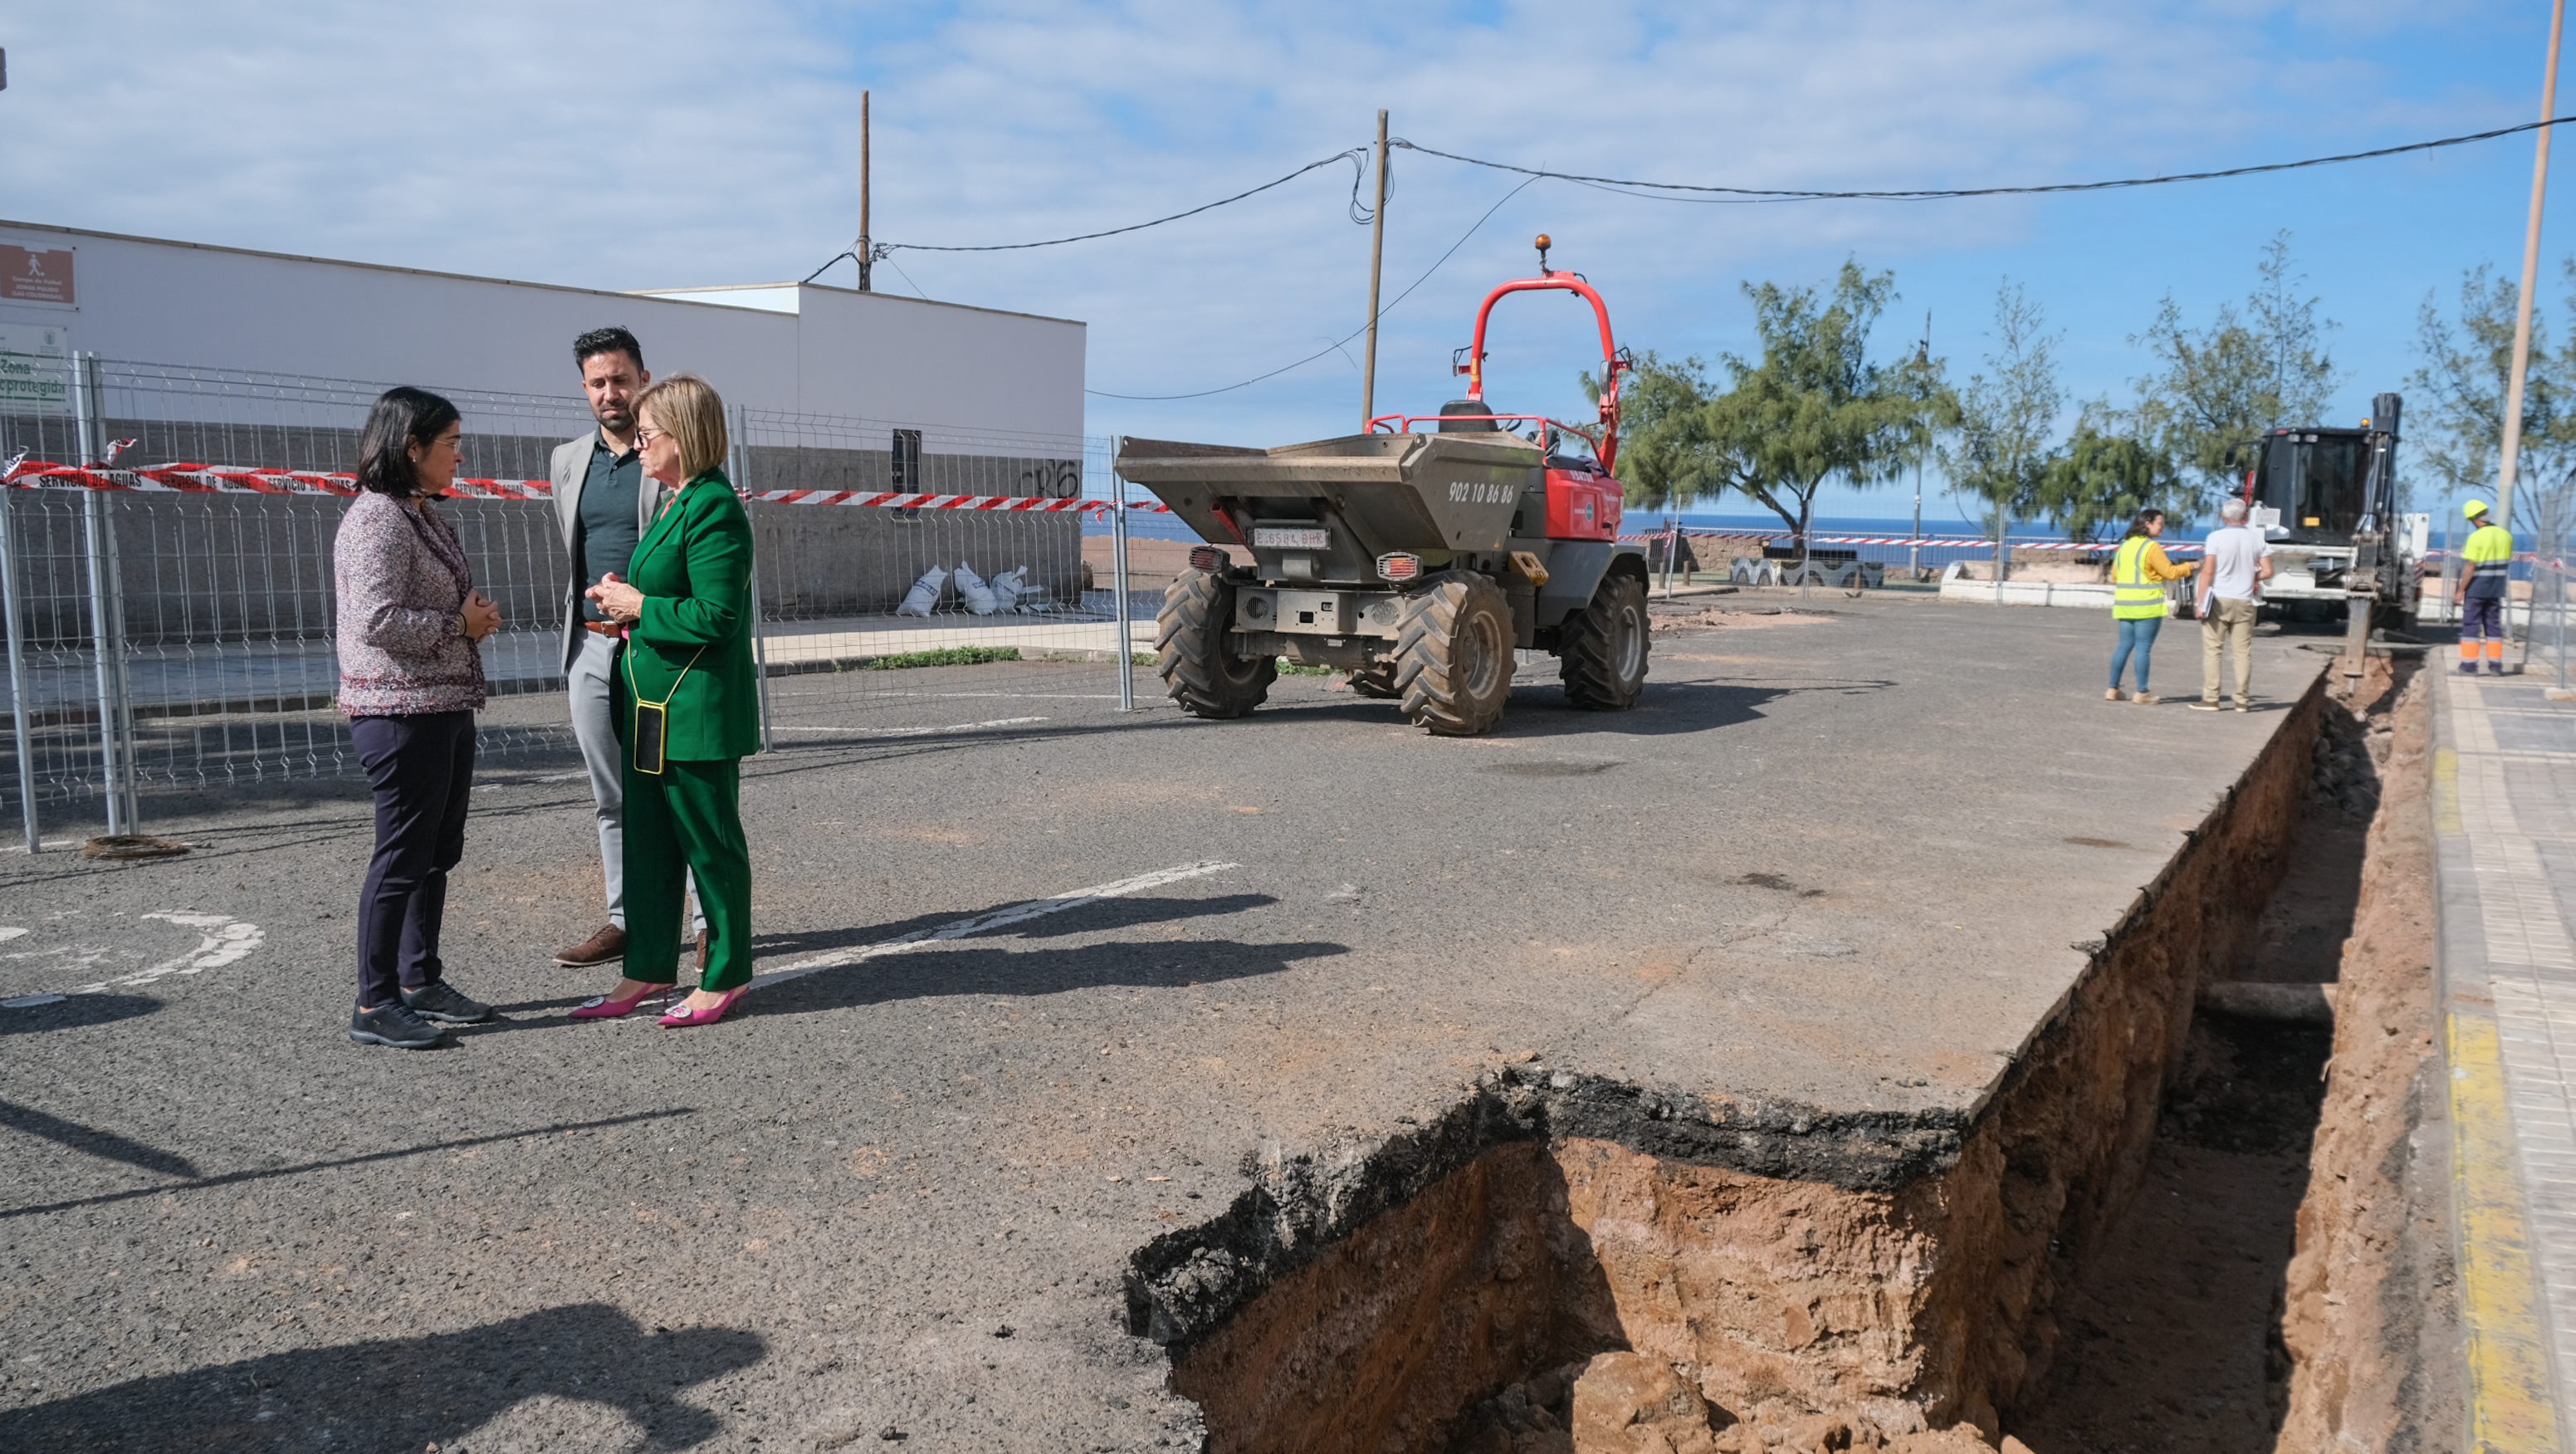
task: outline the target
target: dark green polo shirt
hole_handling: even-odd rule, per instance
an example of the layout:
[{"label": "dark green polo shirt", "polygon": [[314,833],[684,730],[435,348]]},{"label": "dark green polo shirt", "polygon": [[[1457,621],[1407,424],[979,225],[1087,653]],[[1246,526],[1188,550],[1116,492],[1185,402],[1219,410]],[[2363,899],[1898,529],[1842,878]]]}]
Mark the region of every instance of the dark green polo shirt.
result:
[{"label": "dark green polo shirt", "polygon": [[[575,551],[583,589],[596,584],[609,571],[630,580],[630,560],[641,535],[638,520],[642,474],[639,453],[613,454],[603,437],[596,435],[579,502]],[[595,621],[607,619],[587,597],[582,602],[584,619]]]}]

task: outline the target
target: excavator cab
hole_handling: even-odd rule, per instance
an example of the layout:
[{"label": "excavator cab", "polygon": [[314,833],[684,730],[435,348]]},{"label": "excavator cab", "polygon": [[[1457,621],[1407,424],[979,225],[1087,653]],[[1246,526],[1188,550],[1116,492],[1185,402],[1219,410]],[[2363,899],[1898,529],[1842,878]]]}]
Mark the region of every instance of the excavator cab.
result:
[{"label": "excavator cab", "polygon": [[2311,427],[2276,430],[2260,441],[2249,490],[2250,519],[2271,541],[2298,545],[2347,544],[2372,503],[2366,499],[2371,451],[2370,432],[2360,429]]},{"label": "excavator cab", "polygon": [[2396,508],[2393,457],[2400,401],[2393,393],[2375,397],[2373,417],[2357,428],[2310,426],[2280,428],[2238,447],[2238,464],[2247,470],[2244,496],[2250,508],[2248,521],[2276,545],[2350,547],[2356,535],[2387,532]]}]

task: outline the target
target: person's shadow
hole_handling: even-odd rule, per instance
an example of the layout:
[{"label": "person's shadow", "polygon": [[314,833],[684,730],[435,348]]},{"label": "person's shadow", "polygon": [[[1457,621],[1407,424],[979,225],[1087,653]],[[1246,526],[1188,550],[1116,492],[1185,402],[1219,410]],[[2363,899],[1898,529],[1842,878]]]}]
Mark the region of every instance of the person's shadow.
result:
[{"label": "person's shadow", "polygon": [[646,1329],[615,1307],[592,1302],[553,1308],[452,1333],[306,1349],[121,1383],[0,1414],[0,1449],[61,1451],[241,1451],[315,1447],[412,1451],[451,1444],[523,1400],[545,1396],[605,1404],[622,1411],[642,1433],[644,1449],[685,1449],[721,1433],[723,1419],[676,1396],[684,1388],[757,1363],[767,1349],[758,1333],[727,1328]]}]

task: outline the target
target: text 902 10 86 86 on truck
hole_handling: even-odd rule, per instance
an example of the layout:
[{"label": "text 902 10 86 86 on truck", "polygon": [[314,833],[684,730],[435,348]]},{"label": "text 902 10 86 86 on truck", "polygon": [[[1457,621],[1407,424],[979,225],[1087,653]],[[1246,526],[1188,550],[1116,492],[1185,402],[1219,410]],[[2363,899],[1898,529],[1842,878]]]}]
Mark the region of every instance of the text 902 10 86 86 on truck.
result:
[{"label": "text 902 10 86 86 on truck", "polygon": [[[1206,540],[1168,589],[1157,619],[1158,669],[1172,698],[1193,716],[1243,717],[1264,701],[1280,660],[1344,670],[1358,695],[1397,700],[1412,722],[1437,735],[1480,735],[1500,722],[1521,648],[1554,654],[1568,699],[1585,709],[1626,710],[1639,701],[1648,666],[1647,573],[1643,551],[1618,539],[1623,489],[1616,478],[1620,381],[1633,362],[1615,346],[1606,305],[1585,280],[1547,269],[1542,236],[1539,275],[1497,286],[1478,309],[1473,342],[1456,365],[1469,387],[1435,416],[1381,415],[1361,434],[1269,449],[1128,439],[1119,450],[1118,474],[1151,490]],[[1483,397],[1486,326],[1497,301],[1515,292],[1571,291],[1592,306],[1604,356],[1597,424],[1495,413]]]}]

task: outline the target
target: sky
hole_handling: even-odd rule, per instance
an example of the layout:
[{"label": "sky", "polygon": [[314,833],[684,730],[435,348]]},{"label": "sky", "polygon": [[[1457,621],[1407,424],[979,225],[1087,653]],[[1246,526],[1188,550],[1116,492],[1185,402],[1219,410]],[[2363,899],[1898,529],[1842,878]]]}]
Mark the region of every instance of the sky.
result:
[{"label": "sky", "polygon": [[[1252,3],[636,1],[616,7],[462,0],[405,12],[308,0],[22,6],[1,28],[10,84],[0,95],[0,215],[45,223],[587,287],[626,289],[801,279],[857,232],[860,90],[872,91],[875,237],[896,245],[1013,243],[1121,226],[1214,200],[1371,141],[1378,108],[1420,145],[1536,167],[1664,181],[1823,189],[2013,185],[2200,170],[2378,147],[2536,119],[2549,16],[2541,1],[2087,4],[2064,0],[1647,5]],[[1463,390],[1447,371],[1487,287],[1534,270],[1533,234],[1604,292],[1621,344],[1710,360],[1753,346],[1745,281],[1824,284],[1847,257],[1894,274],[1899,296],[1876,342],[1892,358],[1928,326],[1954,381],[1980,368],[1998,285],[2020,282],[2057,332],[2069,403],[2124,400],[2148,361],[2130,341],[2169,294],[2194,324],[2252,288],[2259,248],[2285,228],[2339,368],[2332,423],[2353,423],[2413,369],[2417,308],[2480,262],[2518,271],[2534,152],[2532,137],[2277,176],[2068,197],[1929,202],[1681,203],[1511,176],[1398,150],[1386,218],[1386,296],[1421,281],[1381,323],[1378,407],[1430,411]],[[1244,202],[1150,231],[1066,246],[979,254],[902,249],[876,271],[879,289],[1086,321],[1089,431],[1268,445],[1349,432],[1358,420],[1370,231],[1352,221],[1353,164],[1334,164]],[[1578,414],[1600,347],[1580,303],[1549,294],[1498,308],[1488,396],[1512,412]],[[2568,322],[2557,262],[2576,248],[2566,223],[2546,232],[2539,306],[2553,331]],[[1903,516],[1912,488],[1827,489],[1827,513]],[[1214,391],[1321,351],[1317,360],[1248,388]],[[1958,518],[1933,479],[1926,521]]]}]

